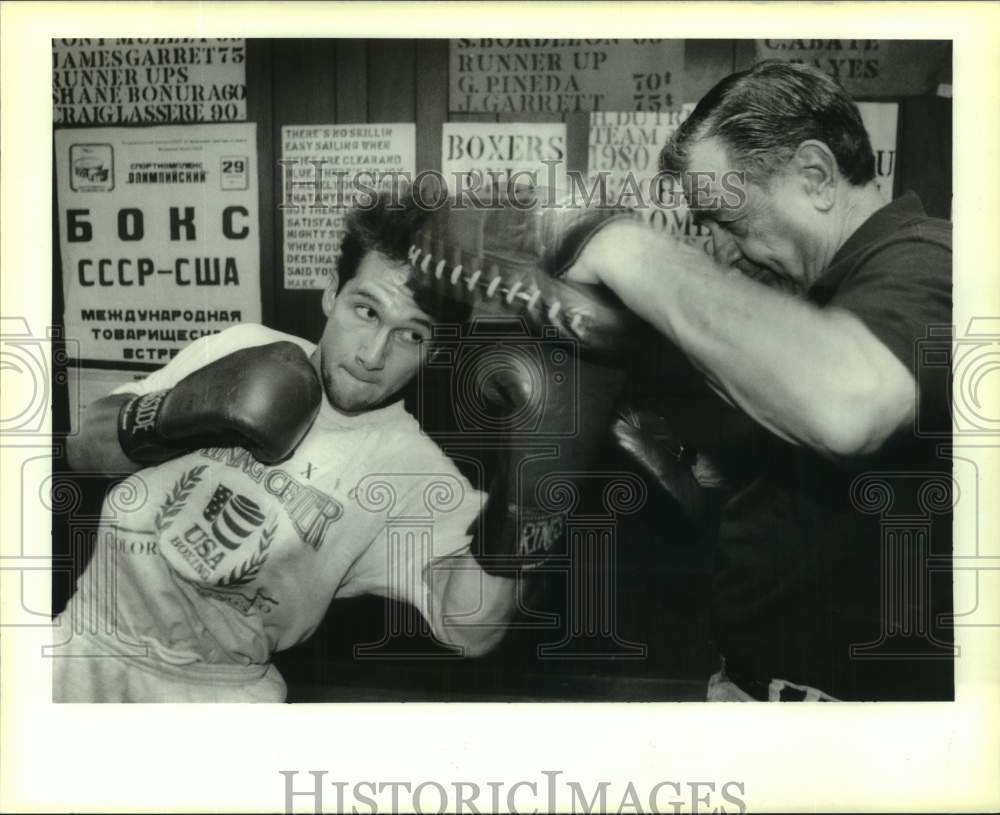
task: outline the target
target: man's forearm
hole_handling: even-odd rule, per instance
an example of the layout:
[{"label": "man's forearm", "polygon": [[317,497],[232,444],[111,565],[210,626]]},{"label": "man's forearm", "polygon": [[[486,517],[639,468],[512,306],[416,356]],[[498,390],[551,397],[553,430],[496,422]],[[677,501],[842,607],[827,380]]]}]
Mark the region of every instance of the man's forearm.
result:
[{"label": "man's forearm", "polygon": [[140,470],[140,465],[130,460],[123,452],[118,438],[118,419],[122,406],[132,398],[135,394],[119,394],[105,397],[91,404],[81,419],[77,435],[67,437],[67,456],[70,467],[74,470],[84,472],[95,472],[110,476],[132,473]]},{"label": "man's forearm", "polygon": [[514,617],[517,605],[516,590],[517,581],[512,577],[493,576],[485,573],[471,555],[450,558],[446,568],[435,568],[435,580],[445,581],[439,594],[441,626],[443,638],[452,645],[462,647],[468,656],[479,656],[492,650],[505,635],[507,623]]},{"label": "man's forearm", "polygon": [[669,237],[635,224],[613,225],[595,239],[600,277],[628,306],[678,346],[722,394],[771,431],[788,440],[805,445],[836,458],[866,452],[877,446],[911,414],[913,393],[911,375],[853,315],[833,309],[823,310],[722,268],[708,256]]}]

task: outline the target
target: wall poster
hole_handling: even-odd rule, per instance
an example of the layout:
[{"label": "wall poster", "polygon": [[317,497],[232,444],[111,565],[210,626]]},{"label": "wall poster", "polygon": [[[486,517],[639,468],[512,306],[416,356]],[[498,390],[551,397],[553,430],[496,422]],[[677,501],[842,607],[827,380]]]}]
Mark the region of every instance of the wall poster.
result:
[{"label": "wall poster", "polygon": [[52,44],[52,84],[53,122],[57,125],[105,125],[186,122],[192,123],[246,121],[245,44],[242,38],[218,39],[167,38],[146,39],[124,38],[85,38],[81,39],[53,39]]},{"label": "wall poster", "polygon": [[281,203],[284,241],[284,288],[289,289],[324,289],[339,258],[345,215],[356,193],[376,189],[399,174],[402,179],[412,179],[415,168],[415,123],[392,124],[287,125],[282,127],[282,172],[278,181],[284,185]]},{"label": "wall poster", "polygon": [[81,360],[165,363],[193,339],[240,322],[260,322],[261,308],[256,135],[255,124],[57,130],[55,136],[59,231],[64,286],[66,335],[78,341]]}]

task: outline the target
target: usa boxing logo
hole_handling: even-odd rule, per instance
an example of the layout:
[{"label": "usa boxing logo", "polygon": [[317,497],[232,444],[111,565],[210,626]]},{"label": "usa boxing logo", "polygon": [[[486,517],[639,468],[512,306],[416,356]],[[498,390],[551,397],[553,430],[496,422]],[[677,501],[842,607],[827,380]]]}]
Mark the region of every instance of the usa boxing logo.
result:
[{"label": "usa boxing logo", "polygon": [[231,551],[239,548],[264,522],[265,516],[256,502],[242,495],[234,494],[232,490],[220,483],[203,513],[205,520],[211,523],[211,531],[216,540]]},{"label": "usa boxing logo", "polygon": [[[264,528],[266,517],[257,503],[220,484],[214,491],[201,514],[211,526],[209,531],[188,514],[182,515],[193,492],[202,481],[208,465],[199,465],[181,474],[157,512],[154,524],[164,552],[176,552],[191,571],[202,581],[209,582],[230,553],[260,534],[256,550],[215,582],[220,586],[237,586],[247,584],[256,578],[267,561],[277,530],[277,519]],[[186,517],[183,531],[168,534],[175,520]],[[177,569],[181,564],[169,559]]]}]

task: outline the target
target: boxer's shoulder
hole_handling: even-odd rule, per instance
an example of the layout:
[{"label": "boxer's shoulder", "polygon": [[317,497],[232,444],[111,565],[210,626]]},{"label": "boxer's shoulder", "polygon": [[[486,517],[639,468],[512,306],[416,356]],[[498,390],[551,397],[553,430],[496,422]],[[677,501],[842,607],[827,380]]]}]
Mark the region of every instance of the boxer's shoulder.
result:
[{"label": "boxer's shoulder", "polygon": [[233,351],[243,348],[283,341],[294,343],[300,347],[309,355],[315,348],[315,344],[301,337],[271,328],[258,323],[239,323],[207,338],[214,345],[228,348]]}]

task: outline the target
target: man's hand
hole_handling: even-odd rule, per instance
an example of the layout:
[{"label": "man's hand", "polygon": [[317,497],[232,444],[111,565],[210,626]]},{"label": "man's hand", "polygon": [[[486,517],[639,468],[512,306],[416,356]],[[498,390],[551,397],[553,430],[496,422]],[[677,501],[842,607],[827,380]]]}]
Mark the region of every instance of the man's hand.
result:
[{"label": "man's hand", "polygon": [[437,565],[433,572],[434,592],[440,599],[440,617],[439,634],[445,642],[462,650],[464,656],[477,657],[488,653],[500,643],[517,611],[517,578],[486,574],[470,554],[460,554],[452,557]]},{"label": "man's hand", "polygon": [[135,397],[122,406],[118,419],[118,438],[122,450],[131,461],[144,466],[157,464],[203,446],[245,446],[260,460],[271,464],[287,457],[295,448],[313,421],[322,400],[322,388],[316,373],[302,349],[294,343],[283,341],[241,350],[221,358],[191,373],[171,389]]},{"label": "man's hand", "polygon": [[610,223],[593,237],[570,270],[568,278],[592,284],[595,280],[612,289],[624,304],[678,347],[722,397],[784,440],[807,447],[832,460],[847,461],[875,452],[912,417],[914,382],[906,367],[851,313],[833,308],[822,309],[796,296],[761,283],[716,262],[713,258],[643,224]]},{"label": "man's hand", "polygon": [[649,408],[639,409],[630,404],[623,402],[616,407],[611,435],[619,449],[649,478],[675,501],[686,517],[697,526],[703,524],[706,506],[704,490],[692,471],[697,459],[697,451],[681,442],[674,432],[665,416]]},{"label": "man's hand", "polygon": [[705,253],[666,233],[660,232],[640,221],[623,219],[608,223],[592,236],[565,274],[564,280],[584,284],[606,286],[624,301],[646,274],[656,274],[657,269],[644,269],[631,263],[639,243],[648,243],[651,238],[656,241],[657,255],[661,264],[668,264],[673,268],[698,270],[713,264]]}]

